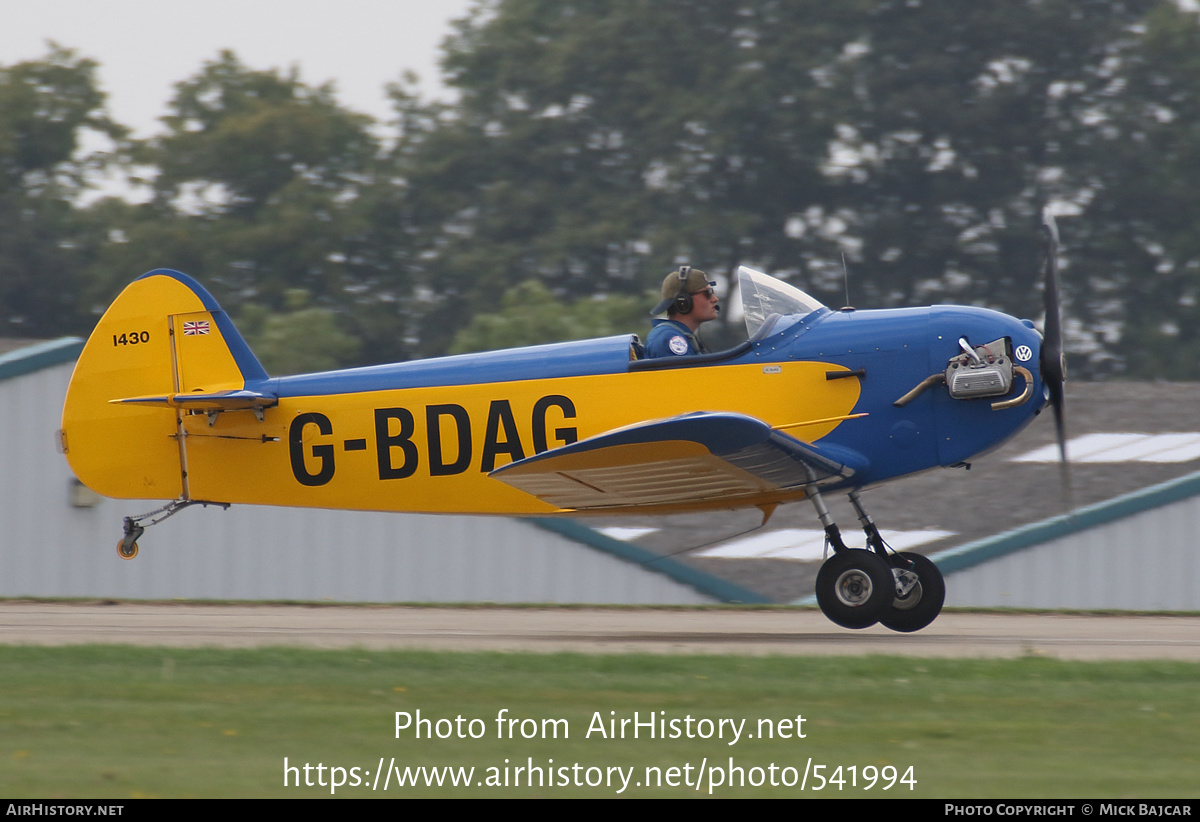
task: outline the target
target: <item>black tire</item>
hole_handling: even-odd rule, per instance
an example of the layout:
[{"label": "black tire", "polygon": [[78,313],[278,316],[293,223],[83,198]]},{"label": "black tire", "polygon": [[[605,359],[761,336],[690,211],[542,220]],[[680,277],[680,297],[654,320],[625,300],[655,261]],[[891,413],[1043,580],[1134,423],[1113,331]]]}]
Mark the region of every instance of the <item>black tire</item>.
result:
[{"label": "black tire", "polygon": [[888,561],[895,575],[907,571],[916,574],[917,582],[905,596],[895,596],[892,605],[880,618],[879,622],[886,627],[897,632],[915,632],[929,625],[939,615],[944,603],[945,589],[943,576],[935,564],[924,556],[916,553],[905,552],[889,556]]},{"label": "black tire", "polygon": [[818,604],[827,618],[840,626],[852,629],[866,628],[876,623],[891,607],[895,592],[895,580],[891,568],[885,560],[871,551],[855,549],[836,553],[821,566],[816,579],[816,593]]}]

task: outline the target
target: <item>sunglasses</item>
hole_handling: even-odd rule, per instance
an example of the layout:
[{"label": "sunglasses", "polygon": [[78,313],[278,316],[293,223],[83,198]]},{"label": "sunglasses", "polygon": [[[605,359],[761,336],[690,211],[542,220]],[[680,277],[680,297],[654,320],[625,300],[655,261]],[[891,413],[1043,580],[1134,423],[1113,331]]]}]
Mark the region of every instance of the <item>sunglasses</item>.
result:
[{"label": "sunglasses", "polygon": [[703,295],[710,299],[715,298],[715,291],[713,287],[708,287],[702,290],[694,292],[691,292],[693,296],[699,295]]}]

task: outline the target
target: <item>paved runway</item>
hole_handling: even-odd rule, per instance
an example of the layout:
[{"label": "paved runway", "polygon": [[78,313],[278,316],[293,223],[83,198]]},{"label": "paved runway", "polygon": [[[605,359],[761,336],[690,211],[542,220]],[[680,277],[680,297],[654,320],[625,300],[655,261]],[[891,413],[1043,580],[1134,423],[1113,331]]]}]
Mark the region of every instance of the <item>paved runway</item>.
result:
[{"label": "paved runway", "polygon": [[1035,655],[1074,660],[1129,659],[1165,659],[1200,661],[1200,616],[1099,616],[1089,615],[944,613],[932,626],[914,634],[897,634],[877,626],[860,632],[832,626],[816,609],[687,609],[304,606],[107,603],[57,603],[34,601],[0,601],[0,644],[58,645],[99,643],[193,647],[255,647],[281,645],[327,648],[470,650],[515,650],[540,652],[828,655],[880,654],[937,657],[1012,657]]}]

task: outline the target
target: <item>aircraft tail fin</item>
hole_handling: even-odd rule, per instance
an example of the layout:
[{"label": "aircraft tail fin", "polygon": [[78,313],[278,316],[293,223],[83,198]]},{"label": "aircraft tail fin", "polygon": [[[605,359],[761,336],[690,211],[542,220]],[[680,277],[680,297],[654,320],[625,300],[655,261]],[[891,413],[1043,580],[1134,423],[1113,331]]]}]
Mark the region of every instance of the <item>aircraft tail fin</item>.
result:
[{"label": "aircraft tail fin", "polygon": [[182,452],[181,419],[187,408],[178,404],[149,405],[114,401],[151,396],[172,397],[182,394],[207,394],[244,390],[248,382],[264,380],[268,376],[214,298],[192,278],[172,270],[160,269],[147,273],[127,286],[100,319],[77,361],[67,393],[62,420],[62,445],[72,470],[85,485],[106,496],[121,498],[175,499],[188,497],[185,460]]}]

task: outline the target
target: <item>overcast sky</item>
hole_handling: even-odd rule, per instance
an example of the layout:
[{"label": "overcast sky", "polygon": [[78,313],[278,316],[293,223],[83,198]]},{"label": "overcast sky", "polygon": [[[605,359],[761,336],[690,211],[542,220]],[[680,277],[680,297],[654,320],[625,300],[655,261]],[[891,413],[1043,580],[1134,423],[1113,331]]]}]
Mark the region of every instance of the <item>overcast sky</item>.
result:
[{"label": "overcast sky", "polygon": [[109,114],[143,138],[158,131],[175,83],[194,75],[223,48],[233,50],[245,65],[255,69],[299,67],[302,81],[315,86],[333,79],[341,105],[385,121],[392,116],[383,88],[410,69],[419,74],[425,97],[441,93],[437,65],[442,41],[450,31],[450,21],[465,16],[473,0],[144,0],[0,0],[0,66],[46,56],[48,39],[99,62],[101,88],[107,93]]}]

